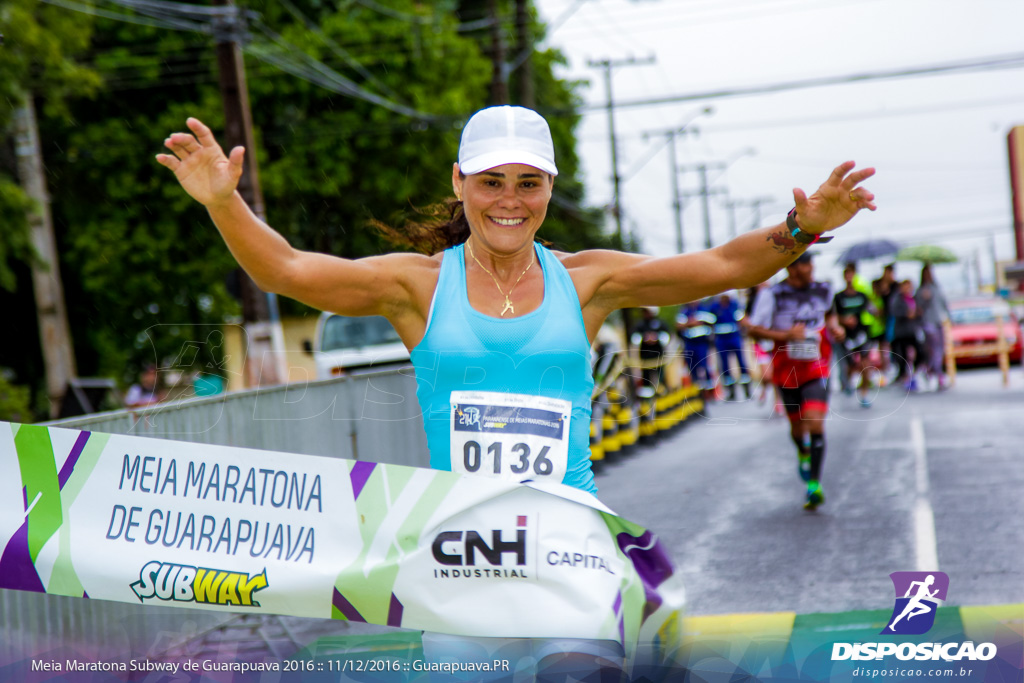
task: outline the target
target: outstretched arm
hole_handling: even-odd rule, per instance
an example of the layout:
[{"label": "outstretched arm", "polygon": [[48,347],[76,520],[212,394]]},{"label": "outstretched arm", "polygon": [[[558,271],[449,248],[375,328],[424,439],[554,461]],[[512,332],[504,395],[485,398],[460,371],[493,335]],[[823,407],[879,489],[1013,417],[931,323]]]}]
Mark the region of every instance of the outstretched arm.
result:
[{"label": "outstretched arm", "polygon": [[[671,305],[695,300],[724,291],[750,287],[766,280],[808,248],[793,239],[785,222],[775,226],[747,233],[718,247],[704,251],[661,258],[614,252],[601,252],[592,257],[599,281],[594,287],[592,301],[595,306],[609,309],[650,305]],[[803,232],[819,234],[841,227],[862,209],[875,210],[874,195],[858,184],[875,174],[873,167],[854,171],[853,161],[839,165],[815,193],[809,196],[798,188],[793,190],[797,224]]]},{"label": "outstretched arm", "polygon": [[347,260],[328,255],[293,249],[286,240],[253,213],[236,190],[242,171],[244,148],[236,147],[226,156],[207,126],[197,119],[189,117],[187,124],[192,133],[173,133],[163,144],[174,153],[156,155],[157,162],[172,170],[186,193],[205,206],[235,259],[261,289],[291,297],[320,309],[351,315],[385,314],[392,318],[402,316],[395,311],[412,302],[415,283],[408,281],[408,272],[416,270],[415,264],[405,262],[423,260],[423,256],[402,254],[356,260]]}]

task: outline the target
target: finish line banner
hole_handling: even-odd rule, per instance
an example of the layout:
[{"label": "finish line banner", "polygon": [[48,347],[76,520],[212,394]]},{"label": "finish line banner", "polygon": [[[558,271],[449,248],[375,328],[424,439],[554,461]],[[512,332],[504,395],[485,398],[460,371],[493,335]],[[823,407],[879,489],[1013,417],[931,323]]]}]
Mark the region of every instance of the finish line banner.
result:
[{"label": "finish line banner", "polygon": [[684,595],[681,582],[663,548],[649,531],[618,517],[590,495],[561,485],[544,488],[433,470],[259,450],[0,422],[0,587],[69,596],[158,605],[339,619],[468,636],[601,639],[619,641],[630,654],[639,642],[672,652],[678,646]]}]

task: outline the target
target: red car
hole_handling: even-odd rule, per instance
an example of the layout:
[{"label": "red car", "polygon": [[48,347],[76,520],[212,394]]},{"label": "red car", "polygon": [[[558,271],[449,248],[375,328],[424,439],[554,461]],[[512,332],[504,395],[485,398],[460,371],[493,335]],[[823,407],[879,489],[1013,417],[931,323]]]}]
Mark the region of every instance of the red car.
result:
[{"label": "red car", "polygon": [[[951,302],[949,306],[952,326],[952,341],[955,348],[960,348],[985,344],[995,344],[997,337],[996,315],[1001,315],[1003,319],[1003,328],[1007,341],[1011,363],[1021,363],[1023,352],[1021,323],[1013,314],[1008,303],[1001,299],[990,297],[980,297]],[[956,359],[957,365],[975,365],[994,364],[998,362],[997,354],[993,353],[984,355],[970,356],[961,356]]]}]

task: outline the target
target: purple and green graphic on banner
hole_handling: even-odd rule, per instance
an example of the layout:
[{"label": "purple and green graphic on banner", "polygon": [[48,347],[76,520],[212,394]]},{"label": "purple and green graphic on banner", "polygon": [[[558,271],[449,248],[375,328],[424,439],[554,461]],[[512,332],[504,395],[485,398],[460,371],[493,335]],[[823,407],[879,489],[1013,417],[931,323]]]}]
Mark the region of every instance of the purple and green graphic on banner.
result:
[{"label": "purple and green graphic on banner", "polygon": [[641,640],[655,640],[668,653],[678,644],[684,597],[679,577],[651,532],[615,516],[590,495],[559,485],[526,485],[435,470],[0,422],[0,587],[130,603],[338,619],[460,635],[524,638],[567,638],[618,641],[629,651]]}]

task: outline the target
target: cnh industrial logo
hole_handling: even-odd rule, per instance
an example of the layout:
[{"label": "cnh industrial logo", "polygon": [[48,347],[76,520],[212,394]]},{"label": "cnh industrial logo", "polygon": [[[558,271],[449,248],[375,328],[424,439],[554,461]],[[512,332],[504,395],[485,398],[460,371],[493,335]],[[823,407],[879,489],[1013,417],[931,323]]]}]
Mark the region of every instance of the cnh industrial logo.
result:
[{"label": "cnh industrial logo", "polygon": [[[516,528],[513,538],[502,529],[489,529],[490,541],[477,530],[460,530],[444,531],[436,535],[431,546],[434,561],[447,568],[434,570],[434,578],[483,578],[498,577],[523,579],[528,577],[525,570],[527,563],[527,516],[519,514],[516,518]],[[513,568],[503,568],[508,564]]]},{"label": "cnh industrial logo", "polygon": [[[901,571],[890,574],[895,593],[895,601],[893,611],[880,635],[893,636],[911,636],[925,634],[933,627],[939,603],[946,600],[949,587],[949,578],[945,573],[936,571],[922,572]],[[972,641],[959,642],[904,642],[833,643],[832,660],[879,660],[893,655],[900,660],[986,661],[995,657],[998,648],[992,643],[976,644]]]}]

